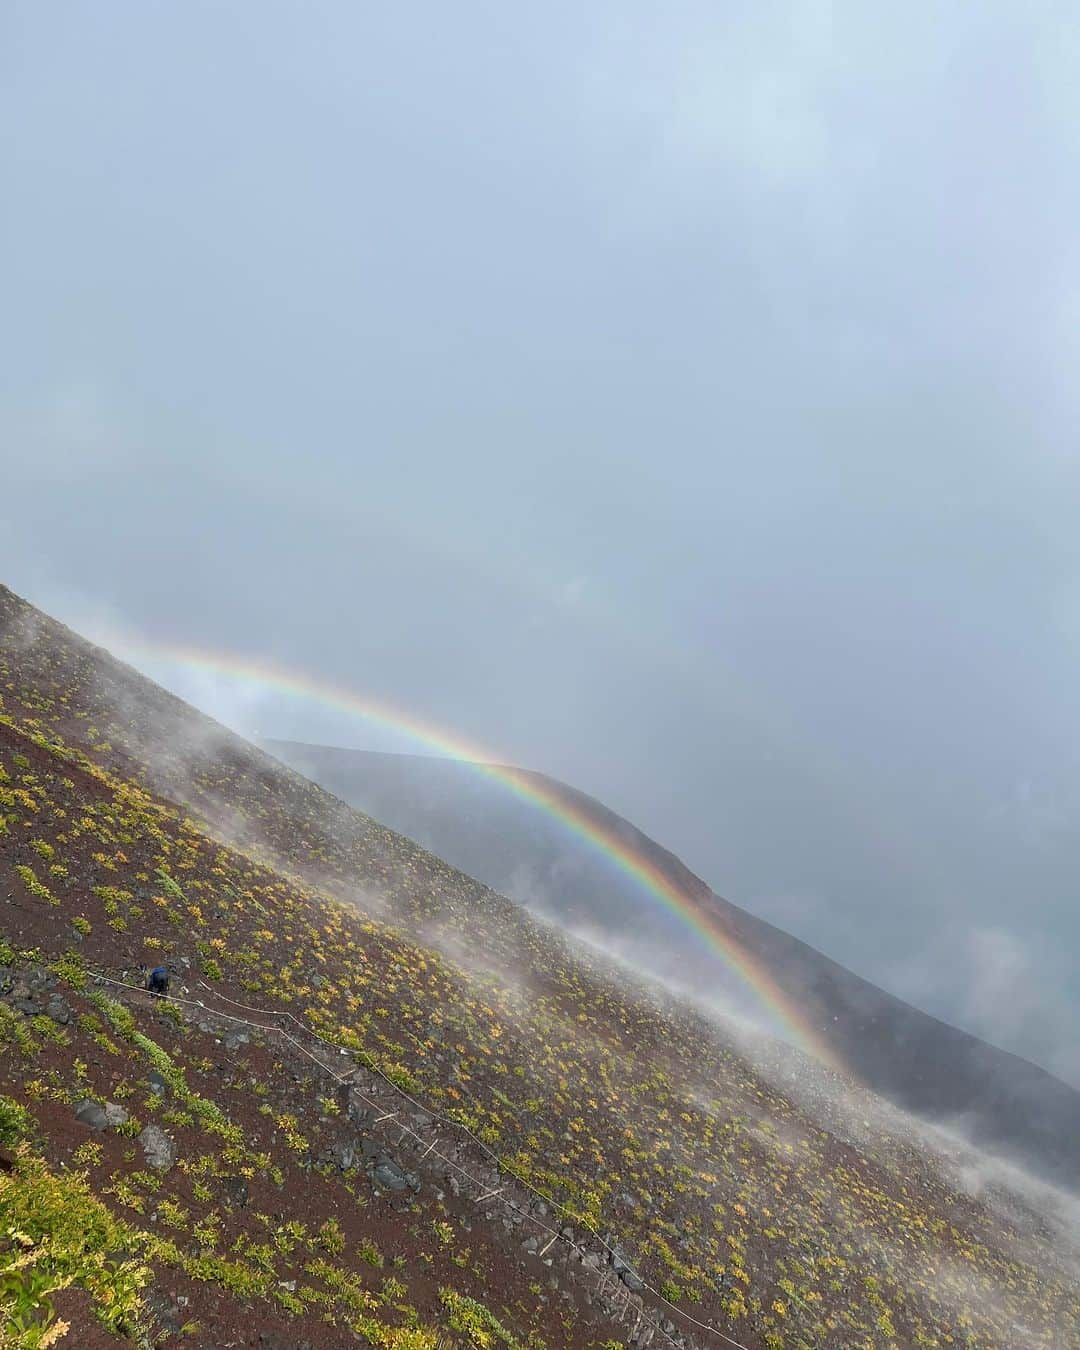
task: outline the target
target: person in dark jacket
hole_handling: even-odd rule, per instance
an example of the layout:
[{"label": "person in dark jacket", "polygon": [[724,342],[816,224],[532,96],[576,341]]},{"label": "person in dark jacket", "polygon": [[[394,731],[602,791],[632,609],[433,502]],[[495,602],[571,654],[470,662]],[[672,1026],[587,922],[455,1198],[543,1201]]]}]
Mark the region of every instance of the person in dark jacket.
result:
[{"label": "person in dark jacket", "polygon": [[157,966],[151,971],[148,979],[147,988],[150,992],[159,997],[167,994],[169,986],[169,973],[166,966]]}]

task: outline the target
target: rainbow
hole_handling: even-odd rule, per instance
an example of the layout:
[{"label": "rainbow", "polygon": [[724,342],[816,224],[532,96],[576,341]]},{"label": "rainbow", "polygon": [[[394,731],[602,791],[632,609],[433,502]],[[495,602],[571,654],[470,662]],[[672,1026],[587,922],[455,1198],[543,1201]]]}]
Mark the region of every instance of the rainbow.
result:
[{"label": "rainbow", "polygon": [[132,662],[167,663],[189,671],[247,681],[266,691],[310,702],[354,716],[405,737],[423,749],[469,763],[471,767],[544,812],[598,852],[702,940],[751,993],[755,1001],[798,1047],[837,1072],[851,1074],[821,1033],[760,961],[738,943],[704,904],[673,883],[647,856],[580,808],[522,771],[496,763],[496,757],[453,733],[435,727],[392,705],[332,684],[303,672],[228,652],[201,650],[189,646],[124,639],[110,643],[122,658]]}]

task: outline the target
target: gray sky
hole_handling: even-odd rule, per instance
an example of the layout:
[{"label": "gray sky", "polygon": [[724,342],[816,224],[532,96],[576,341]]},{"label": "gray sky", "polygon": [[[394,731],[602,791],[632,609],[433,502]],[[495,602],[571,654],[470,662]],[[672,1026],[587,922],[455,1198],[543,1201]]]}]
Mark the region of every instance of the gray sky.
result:
[{"label": "gray sky", "polygon": [[[1080,468],[1076,445],[1080,239],[1080,30],[1073,5],[479,5],[9,3],[0,14],[3,324],[0,330],[0,558],[3,580],[74,625],[271,657],[381,698],[596,794],[677,852],[717,889],[894,991],[1080,1083],[1076,962],[1080,828]],[[217,713],[264,733],[405,749],[359,723],[161,665],[154,672]]]}]

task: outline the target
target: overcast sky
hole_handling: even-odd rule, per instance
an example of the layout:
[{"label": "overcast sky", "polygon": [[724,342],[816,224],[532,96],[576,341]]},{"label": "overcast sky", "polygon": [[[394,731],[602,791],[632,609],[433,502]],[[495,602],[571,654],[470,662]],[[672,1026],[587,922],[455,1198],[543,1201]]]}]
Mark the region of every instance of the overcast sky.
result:
[{"label": "overcast sky", "polygon": [[[1080,812],[1080,465],[1077,448],[1080,293],[1080,45],[1074,5],[576,4],[8,3],[0,11],[0,157],[4,275],[0,332],[0,578],[74,626],[268,657],[367,693],[594,793],[680,855],[716,889],[902,996],[1078,1081]],[[158,663],[153,673],[249,730],[383,748],[388,739],[357,722]]]}]

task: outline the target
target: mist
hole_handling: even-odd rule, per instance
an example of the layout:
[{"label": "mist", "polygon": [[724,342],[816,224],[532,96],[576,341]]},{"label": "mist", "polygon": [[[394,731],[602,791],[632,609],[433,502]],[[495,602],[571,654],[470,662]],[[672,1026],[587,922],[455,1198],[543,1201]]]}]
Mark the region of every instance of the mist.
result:
[{"label": "mist", "polygon": [[374,698],[596,796],[677,854],[717,891],[918,1006],[1079,1083],[1076,864],[1079,839],[1080,467],[1075,456],[1079,29],[1068,8],[771,6],[549,6],[531,16],[488,5],[151,7],[115,5],[6,6],[0,48],[6,318],[0,341],[0,560],[4,582],[80,631],[127,635],[142,669],[241,732],[382,749],[416,749],[386,728],[145,654],[173,643],[278,663]]}]

